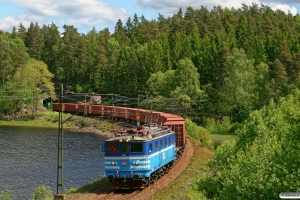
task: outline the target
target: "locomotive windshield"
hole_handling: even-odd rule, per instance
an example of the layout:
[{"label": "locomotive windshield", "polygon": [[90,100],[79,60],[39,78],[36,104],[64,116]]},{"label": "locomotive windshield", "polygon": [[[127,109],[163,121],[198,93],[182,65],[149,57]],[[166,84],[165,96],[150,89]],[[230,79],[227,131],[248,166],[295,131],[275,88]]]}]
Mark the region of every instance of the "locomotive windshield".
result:
[{"label": "locomotive windshield", "polygon": [[131,152],[135,152],[133,153],[138,152],[143,152],[143,146],[141,142],[132,142],[131,145]]},{"label": "locomotive windshield", "polygon": [[117,143],[108,143],[108,147],[107,145],[108,149],[108,153],[118,153],[118,147]]},{"label": "locomotive windshield", "polygon": [[121,148],[122,153],[127,153],[128,151],[128,143],[122,143]]}]

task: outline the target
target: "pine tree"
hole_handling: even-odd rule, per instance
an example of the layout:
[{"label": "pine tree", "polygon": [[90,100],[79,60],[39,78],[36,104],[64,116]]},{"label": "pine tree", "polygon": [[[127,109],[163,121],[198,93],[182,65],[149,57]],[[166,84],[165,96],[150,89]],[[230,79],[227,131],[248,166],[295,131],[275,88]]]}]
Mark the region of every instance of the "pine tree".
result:
[{"label": "pine tree", "polygon": [[57,50],[60,43],[61,42],[60,33],[57,26],[53,23],[47,26],[45,24],[41,30],[42,32],[44,36],[44,42],[45,44],[43,48],[42,60],[48,65],[50,71],[53,73],[57,70],[57,64],[58,54]]},{"label": "pine tree", "polygon": [[28,49],[28,53],[31,57],[36,59],[41,60],[43,52],[44,42],[44,36],[38,24],[34,24],[31,22],[30,26],[26,34],[26,38],[25,42],[26,46]]},{"label": "pine tree", "polygon": [[0,36],[0,74],[2,86],[2,88],[8,79],[9,81],[12,74],[11,74],[14,68],[13,69],[11,54],[13,53],[11,49],[7,40],[5,40],[5,38]]},{"label": "pine tree", "polygon": [[26,31],[27,33],[26,29],[22,24],[21,22],[18,29],[18,35],[24,42],[25,44],[26,38]]},{"label": "pine tree", "polygon": [[271,69],[272,71],[271,76],[274,80],[275,84],[273,89],[274,95],[274,100],[276,101],[280,98],[278,97],[285,96],[287,93],[288,79],[286,70],[283,64],[277,59],[275,61],[271,63]]}]

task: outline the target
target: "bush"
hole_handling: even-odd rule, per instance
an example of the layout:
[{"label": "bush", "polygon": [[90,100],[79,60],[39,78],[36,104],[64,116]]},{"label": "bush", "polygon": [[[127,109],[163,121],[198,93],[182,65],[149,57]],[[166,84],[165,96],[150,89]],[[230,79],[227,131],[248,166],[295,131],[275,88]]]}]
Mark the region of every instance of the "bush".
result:
[{"label": "bush", "polygon": [[209,135],[209,133],[205,128],[198,126],[193,122],[189,119],[188,118],[185,120],[186,124],[186,129],[188,136],[192,137],[205,144],[209,146],[210,147],[212,147],[212,141]]},{"label": "bush", "polygon": [[112,128],[112,124],[106,121],[105,122],[100,128],[101,131],[105,132],[111,129]]},{"label": "bush", "polygon": [[41,188],[40,186],[34,194],[32,194],[32,200],[51,200],[53,199],[53,195],[51,190],[50,187],[41,186]]},{"label": "bush", "polygon": [[71,188],[68,190],[68,194],[76,194],[77,193],[77,189],[75,188]]},{"label": "bush", "polygon": [[[278,199],[279,192],[287,191],[300,192],[300,169],[299,150],[300,146],[298,142],[300,139],[300,91],[296,91],[296,93],[285,98],[280,99],[278,103],[271,102],[269,106],[264,108],[259,111],[254,111],[245,122],[243,128],[237,130],[237,141],[227,141],[217,149],[213,158],[210,162],[212,176],[205,181],[217,189],[217,199]],[[200,185],[208,194],[210,191],[202,181]]]},{"label": "bush", "polygon": [[12,200],[12,195],[8,192],[10,191],[6,190],[3,192],[3,197],[2,195],[1,200]]},{"label": "bush", "polygon": [[239,125],[237,124],[239,123],[231,124],[229,117],[224,117],[222,121],[219,123],[215,123],[217,122],[213,119],[205,123],[205,128],[210,132],[208,133],[215,134],[234,134],[236,129],[238,129]]}]

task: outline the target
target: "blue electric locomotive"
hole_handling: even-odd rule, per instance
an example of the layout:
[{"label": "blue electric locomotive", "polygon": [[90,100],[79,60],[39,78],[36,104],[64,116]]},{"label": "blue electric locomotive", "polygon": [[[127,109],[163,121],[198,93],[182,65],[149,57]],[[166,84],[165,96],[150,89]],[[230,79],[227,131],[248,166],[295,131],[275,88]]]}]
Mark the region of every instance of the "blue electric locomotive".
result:
[{"label": "blue electric locomotive", "polygon": [[144,126],[132,129],[124,129],[117,132],[113,138],[109,139],[104,142],[105,162],[105,177],[112,183],[112,187],[116,189],[132,189],[143,188],[149,185],[156,179],[166,173],[173,164],[176,159],[175,132],[166,127],[150,126]]}]

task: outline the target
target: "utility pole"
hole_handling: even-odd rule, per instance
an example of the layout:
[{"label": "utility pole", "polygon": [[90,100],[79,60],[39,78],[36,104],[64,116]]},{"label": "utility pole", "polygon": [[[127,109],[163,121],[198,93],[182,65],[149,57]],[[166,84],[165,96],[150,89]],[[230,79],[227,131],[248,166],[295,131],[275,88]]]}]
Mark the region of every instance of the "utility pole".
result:
[{"label": "utility pole", "polygon": [[85,94],[84,107],[84,116],[87,116],[87,112],[86,101],[86,96]]},{"label": "utility pole", "polygon": [[138,128],[140,125],[140,120],[139,107],[139,94],[138,97],[138,112],[136,116],[137,124]]},{"label": "utility pole", "polygon": [[[58,151],[57,170],[57,194],[54,195],[54,200],[66,200],[66,194],[64,194],[64,162],[63,143],[63,123],[62,119],[63,109],[63,84],[61,84],[59,101],[60,101],[59,123],[58,129]],[[61,188],[61,193],[59,193],[59,188]]]},{"label": "utility pole", "polygon": [[150,120],[151,118],[150,124],[152,124],[152,96],[150,96],[150,110],[151,108],[150,113]]}]

